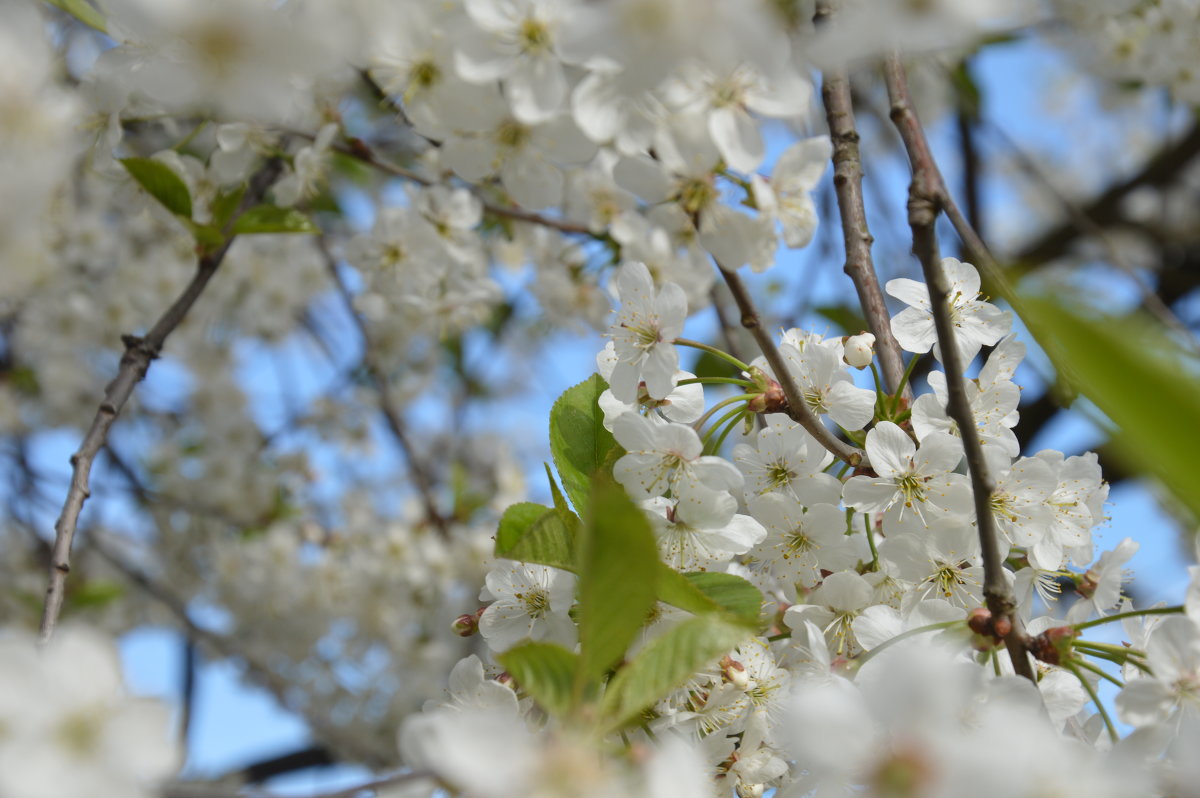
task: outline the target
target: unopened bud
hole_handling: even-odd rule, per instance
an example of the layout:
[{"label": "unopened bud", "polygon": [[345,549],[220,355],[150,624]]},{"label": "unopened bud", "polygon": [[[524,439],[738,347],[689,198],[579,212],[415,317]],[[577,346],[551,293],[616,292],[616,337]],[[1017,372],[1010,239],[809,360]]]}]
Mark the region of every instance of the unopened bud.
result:
[{"label": "unopened bud", "polygon": [[990,634],[991,630],[991,613],[987,608],[979,607],[971,610],[968,615],[967,620],[968,627],[974,632],[981,635]]},{"label": "unopened bud", "polygon": [[724,680],[740,690],[745,691],[751,686],[751,680],[749,676],[746,672],[745,666],[740,662],[733,659],[727,655],[721,661],[722,673]]},{"label": "unopened bud", "polygon": [[1071,643],[1079,634],[1073,626],[1063,626],[1048,629],[1030,640],[1028,648],[1037,659],[1052,665],[1058,665],[1065,659],[1069,658],[1071,654]]},{"label": "unopened bud", "polygon": [[478,632],[479,620],[484,608],[482,608],[474,613],[464,614],[457,617],[452,623],[452,629],[454,633],[461,637],[468,637],[472,636]]},{"label": "unopened bud", "polygon": [[1088,599],[1092,598],[1099,585],[1100,578],[1096,571],[1093,569],[1086,572],[1081,576],[1076,578],[1076,590],[1083,598]]},{"label": "unopened bud", "polygon": [[849,336],[844,339],[844,361],[852,367],[861,369],[867,367],[874,358],[873,346],[876,339],[872,333],[863,332],[857,335]]},{"label": "unopened bud", "polygon": [[1003,639],[1008,637],[1012,630],[1012,623],[1010,618],[1002,616],[996,619],[993,625],[994,632],[997,637]]}]

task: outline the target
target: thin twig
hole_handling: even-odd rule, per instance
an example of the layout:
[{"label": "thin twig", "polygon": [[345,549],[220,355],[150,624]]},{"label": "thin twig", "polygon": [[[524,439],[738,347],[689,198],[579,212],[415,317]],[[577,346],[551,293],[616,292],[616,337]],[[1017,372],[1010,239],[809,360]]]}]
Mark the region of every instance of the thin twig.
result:
[{"label": "thin twig", "polygon": [[[177,782],[165,786],[160,793],[160,798],[278,798],[278,794],[259,791],[247,793],[235,788],[223,788],[219,785],[208,783]],[[377,794],[384,789],[417,780],[436,780],[436,775],[429,771],[410,771],[367,781],[352,787],[311,795],[305,798],[357,798],[365,792],[371,792]]]},{"label": "thin twig", "polygon": [[[591,231],[587,226],[547,216],[515,207],[496,204],[484,198],[475,188],[471,187],[472,192],[480,201],[484,210],[492,215],[529,223],[553,229],[569,234],[582,235],[594,238],[602,238]],[[361,139],[352,139],[350,146],[336,144],[331,146],[332,150],[360,161],[387,174],[407,180],[423,186],[435,185],[435,181],[418,173],[382,159]],[[288,131],[308,139],[314,139],[313,134],[296,131]]]},{"label": "thin twig", "polygon": [[[52,637],[63,603],[67,575],[70,571],[70,554],[79,516],[90,493],[89,480],[93,461],[107,439],[110,429],[139,382],[145,377],[153,360],[158,357],[168,336],[179,326],[220,266],[234,239],[233,235],[228,235],[224,244],[214,251],[200,256],[194,278],[144,337],[129,335],[121,336],[125,348],[116,377],[109,383],[90,427],[78,450],[71,456],[72,476],[69,490],[61,513],[56,523],[47,591],[38,639],[44,644]],[[234,218],[259,201],[282,170],[282,163],[273,159],[254,176]]]},{"label": "thin twig", "polygon": [[323,237],[318,239],[318,245],[326,260],[327,269],[363,343],[362,361],[376,389],[379,408],[385,420],[387,427],[407,459],[414,483],[420,495],[428,518],[443,539],[450,539],[449,523],[438,507],[434,487],[434,480],[417,454],[406,427],[394,400],[387,375],[378,358],[369,330],[354,305],[353,296],[339,270],[337,262]]},{"label": "thin twig", "polygon": [[[1200,156],[1200,124],[1197,124],[1181,138],[1166,145],[1147,161],[1140,171],[1127,179],[1111,186],[1081,207],[1082,213],[1096,225],[1103,226],[1120,221],[1125,198],[1142,186],[1159,187],[1177,181],[1184,172],[1184,167]],[[1082,232],[1073,219],[1047,231],[1024,247],[1015,257],[1014,273],[1019,276],[1041,264],[1059,257]]]},{"label": "thin twig", "polygon": [[998,124],[991,122],[988,127],[1013,155],[1019,168],[1042,187],[1053,198],[1079,231],[1095,238],[1105,250],[1109,262],[1133,281],[1142,298],[1143,307],[1166,327],[1173,330],[1196,352],[1200,347],[1200,343],[1189,329],[1155,291],[1145,278],[1124,258],[1113,242],[1110,235],[1078,205],[1061,191],[1033,159]]},{"label": "thin twig", "polygon": [[[283,707],[290,708],[289,694],[296,689],[278,670],[261,661],[254,655],[239,649],[230,638],[213,632],[197,624],[191,619],[186,603],[167,586],[119,556],[101,535],[93,533],[89,539],[90,548],[111,565],[135,586],[170,612],[190,639],[226,659],[241,659],[255,682],[272,693]],[[319,716],[306,715],[305,719],[316,734],[326,741],[338,740],[338,729]]]},{"label": "thin twig", "polygon": [[865,452],[838,439],[809,408],[771,336],[762,326],[756,309],[744,285],[737,274],[723,268],[718,265],[718,269],[730,290],[741,314],[741,325],[751,333],[771,368],[788,402],[788,415],[805,429],[823,446],[840,459],[853,466],[870,467]]},{"label": "thin twig", "polygon": [[920,261],[929,288],[931,309],[940,346],[949,396],[947,410],[960,430],[970,474],[984,571],[984,595],[993,619],[1007,619],[1011,624],[1011,631],[1004,638],[1015,672],[1036,682],[1028,653],[1027,639],[1020,619],[1015,613],[1016,601],[1005,576],[997,528],[991,506],[991,499],[995,489],[978,435],[972,434],[975,424],[965,386],[964,364],[960,362],[955,329],[950,310],[950,287],[941,265],[936,230],[936,220],[947,194],[921,126],[911,105],[905,71],[897,55],[893,54],[886,59],[884,70],[891,108],[890,115],[905,144],[913,174],[908,203],[908,214],[913,237],[913,251]]},{"label": "thin twig", "polygon": [[[863,313],[876,340],[876,351],[882,366],[884,383],[889,393],[895,393],[905,369],[900,346],[891,332],[890,318],[874,265],[871,249],[874,239],[868,227],[862,186],[863,172],[849,79],[843,69],[832,69],[823,74],[822,96],[833,147],[834,186],[838,204],[846,256],[844,271],[854,284]],[[816,7],[815,23],[824,25],[833,14],[833,3],[828,0],[820,0]],[[904,398],[912,400],[911,388],[905,385]]]}]

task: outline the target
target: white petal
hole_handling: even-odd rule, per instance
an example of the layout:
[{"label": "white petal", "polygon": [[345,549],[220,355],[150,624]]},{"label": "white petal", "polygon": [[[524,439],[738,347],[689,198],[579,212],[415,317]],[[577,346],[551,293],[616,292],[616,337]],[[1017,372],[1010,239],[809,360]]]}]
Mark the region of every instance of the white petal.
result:
[{"label": "white petal", "polygon": [[708,130],[722,157],[730,167],[736,171],[747,173],[754,171],[762,162],[764,155],[764,146],[757,122],[747,113],[738,106],[728,106],[711,111],[708,118]]}]

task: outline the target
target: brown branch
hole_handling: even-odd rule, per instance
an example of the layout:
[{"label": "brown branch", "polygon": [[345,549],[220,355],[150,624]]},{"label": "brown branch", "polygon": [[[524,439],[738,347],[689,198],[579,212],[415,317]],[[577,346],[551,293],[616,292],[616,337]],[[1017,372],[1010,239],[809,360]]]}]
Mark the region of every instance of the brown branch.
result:
[{"label": "brown branch", "polygon": [[324,239],[319,237],[318,245],[326,260],[327,269],[363,343],[363,363],[376,390],[379,408],[385,420],[387,427],[407,459],[411,475],[423,503],[427,517],[444,540],[450,538],[449,523],[438,507],[434,487],[434,481],[417,454],[406,427],[394,401],[387,375],[378,358],[368,328],[354,306],[353,296],[338,269],[337,260],[330,251]]},{"label": "brown branch", "polygon": [[[586,226],[563,220],[553,218],[512,206],[496,204],[482,197],[475,187],[471,185],[470,189],[480,201],[484,210],[492,215],[533,224],[557,230],[566,234],[583,235],[595,238],[604,238],[595,234]],[[434,185],[436,181],[378,157],[365,141],[356,138],[350,140],[350,146],[334,144],[331,149],[339,153],[355,159],[387,174],[413,182],[426,187]],[[310,140],[315,138],[312,134],[295,131],[291,131]]]},{"label": "brown branch", "polygon": [[969,468],[984,571],[984,596],[994,622],[1003,619],[1011,623],[1004,641],[1016,673],[1036,682],[1028,652],[1028,640],[1019,617],[1015,614],[1016,601],[1007,581],[1000,552],[998,531],[990,504],[995,488],[978,436],[971,433],[975,424],[965,386],[964,365],[960,361],[950,303],[950,288],[940,261],[935,223],[940,208],[949,207],[947,192],[910,99],[905,71],[897,55],[891,53],[885,62],[884,71],[891,108],[890,115],[906,146],[913,177],[909,192],[908,215],[913,237],[913,251],[920,261],[930,294],[931,309],[939,342],[949,395],[947,411],[959,428]]},{"label": "brown branch", "polygon": [[[1120,221],[1123,202],[1134,190],[1144,186],[1158,187],[1172,183],[1182,174],[1184,167],[1200,155],[1200,123],[1180,139],[1167,145],[1152,157],[1137,174],[1112,186],[1081,207],[1082,214],[1094,224],[1101,227]],[[1019,276],[1041,264],[1062,256],[1083,231],[1074,220],[1070,220],[1045,232],[1027,245],[1015,256],[1014,275]]]},{"label": "brown branch", "polygon": [[[160,798],[278,798],[277,794],[258,792],[247,794],[235,788],[223,787],[219,784],[203,783],[176,782],[165,786],[160,793]],[[374,779],[349,788],[307,796],[307,798],[356,798],[366,792],[381,794],[388,788],[419,780],[437,780],[437,776],[431,772],[422,770],[406,772]]]},{"label": "brown branch", "polygon": [[1133,282],[1141,297],[1143,307],[1166,327],[1172,330],[1196,352],[1199,346],[1194,335],[1147,281],[1122,255],[1106,231],[1083,209],[1061,191],[1030,156],[996,123],[991,123],[990,128],[1012,153],[1019,168],[1056,201],[1078,231],[1096,239],[1104,249],[1109,263],[1124,273]]},{"label": "brown branch", "polygon": [[[288,696],[296,688],[279,671],[251,654],[239,649],[232,640],[197,624],[191,619],[186,603],[167,586],[119,556],[102,536],[93,533],[89,540],[90,548],[111,565],[135,586],[170,612],[181,626],[188,637],[223,658],[241,660],[249,671],[253,681],[270,692],[283,707],[292,708]],[[305,719],[314,732],[325,741],[331,743],[338,738],[338,728],[319,716],[314,717],[305,713]]]},{"label": "brown branch", "polygon": [[751,333],[771,368],[784,393],[788,403],[788,415],[805,429],[823,446],[837,457],[853,466],[870,467],[865,452],[838,439],[808,407],[778,349],[769,333],[762,326],[757,312],[747,290],[737,274],[722,268],[718,263],[718,269],[730,290],[740,311],[742,326]]},{"label": "brown branch", "polygon": [[[214,251],[200,256],[194,278],[144,337],[122,335],[125,348],[116,377],[109,383],[89,430],[77,451],[71,456],[72,476],[68,493],[61,513],[55,525],[55,536],[44,608],[40,626],[39,639],[43,644],[52,637],[63,603],[66,579],[70,569],[70,554],[79,516],[90,493],[89,480],[93,461],[107,439],[110,429],[139,382],[144,378],[153,360],[158,357],[167,338],[184,319],[220,266],[234,239],[227,231],[226,242]],[[283,168],[279,161],[272,160],[254,176],[234,218],[260,200]]]},{"label": "brown branch", "polygon": [[[863,172],[849,79],[843,69],[825,71],[823,76],[822,97],[833,146],[834,187],[837,197],[846,256],[844,271],[854,284],[863,313],[876,340],[876,352],[881,363],[883,381],[888,391],[894,394],[900,384],[905,368],[900,346],[891,332],[890,317],[874,266],[871,248],[875,239],[869,231],[862,188]],[[833,13],[831,0],[819,0],[814,21],[819,25],[826,24]],[[911,388],[905,385],[904,398],[912,400]]]}]

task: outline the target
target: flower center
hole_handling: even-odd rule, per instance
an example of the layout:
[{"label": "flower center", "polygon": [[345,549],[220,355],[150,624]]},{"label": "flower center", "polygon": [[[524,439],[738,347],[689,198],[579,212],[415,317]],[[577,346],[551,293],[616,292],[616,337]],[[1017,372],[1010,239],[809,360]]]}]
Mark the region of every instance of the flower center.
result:
[{"label": "flower center", "polygon": [[521,51],[526,54],[538,55],[547,52],[551,49],[551,33],[549,28],[543,21],[529,17],[521,22],[518,34]]},{"label": "flower center", "polygon": [[548,611],[550,607],[550,597],[546,590],[538,588],[534,588],[526,592],[514,594],[516,598],[524,604],[527,614],[532,618],[537,619],[543,617]]},{"label": "flower center", "polygon": [[430,88],[441,80],[441,69],[433,60],[425,60],[414,63],[409,71],[410,91],[416,91]]},{"label": "flower center", "polygon": [[783,557],[786,559],[793,555],[811,551],[819,548],[813,540],[807,534],[802,526],[796,526],[786,538],[786,547]]},{"label": "flower center", "polygon": [[1014,510],[1014,498],[1005,492],[995,491],[990,498],[989,504],[995,517],[1000,520],[1005,520],[1011,523],[1016,523],[1018,520],[1018,516]]},{"label": "flower center", "polygon": [[497,143],[502,149],[511,150],[517,150],[524,146],[530,139],[530,129],[515,120],[510,119],[501,124],[497,129],[495,135]]},{"label": "flower center", "polygon": [[767,469],[767,487],[760,493],[765,493],[782,488],[790,484],[797,476],[796,472],[792,470],[786,461],[782,459],[769,465]]},{"label": "flower center", "polygon": [[914,502],[920,503],[925,501],[924,486],[924,479],[915,473],[909,472],[896,479],[896,486],[903,498],[906,507],[913,507]]},{"label": "flower center", "polygon": [[712,185],[705,180],[697,179],[691,179],[684,182],[679,190],[678,201],[687,213],[694,214],[700,211],[716,198],[716,192]]}]

